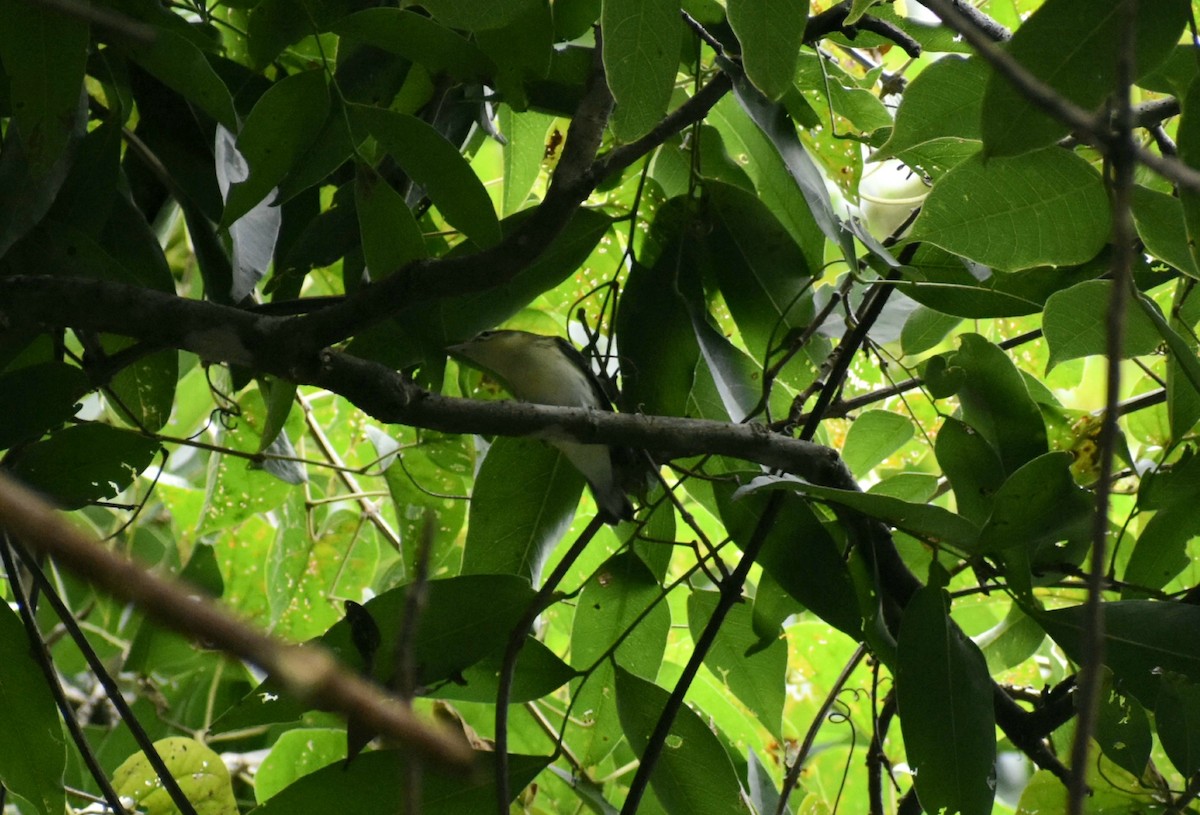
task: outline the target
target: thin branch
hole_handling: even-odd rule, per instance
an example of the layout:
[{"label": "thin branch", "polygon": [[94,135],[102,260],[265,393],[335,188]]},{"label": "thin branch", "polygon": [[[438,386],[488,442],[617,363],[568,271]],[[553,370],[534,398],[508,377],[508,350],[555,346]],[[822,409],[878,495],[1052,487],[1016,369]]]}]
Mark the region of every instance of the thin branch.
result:
[{"label": "thin branch", "polygon": [[1106,121],[1098,118],[1068,100],[997,46],[989,36],[964,16],[951,0],[919,0],[926,6],[935,12],[947,26],[960,33],[995,70],[1007,79],[1034,105],[1069,127],[1080,137],[1111,158],[1113,153],[1129,150],[1138,162],[1148,167],[1171,182],[1194,192],[1200,192],[1200,172],[1173,158],[1156,155],[1135,144],[1122,146],[1123,135],[1110,132]]},{"label": "thin branch", "polygon": [[711,617],[700,635],[695,641],[693,651],[670,695],[649,738],[620,814],[634,815],[637,811],[657,761],[670,734],[670,730],[704,658],[712,646],[727,614],[741,597],[742,587],[775,522],[784,500],[784,493],[776,492],[770,496],[738,563],[729,578],[721,584],[718,600]]},{"label": "thin branch", "polygon": [[317,708],[337,710],[378,731],[393,736],[414,750],[450,767],[461,767],[471,763],[471,750],[462,740],[426,724],[364,680],[342,669],[328,652],[314,646],[287,646],[252,628],[184,584],[162,578],[128,560],[115,555],[71,526],[36,494],[0,472],[0,525],[27,545],[53,556],[56,561],[107,593],[136,605],[156,622],[194,639],[201,639],[276,676],[290,693]]},{"label": "thin branch", "polygon": [[1108,157],[1112,175],[1113,217],[1113,263],[1111,293],[1106,323],[1107,376],[1105,409],[1100,436],[1100,470],[1093,521],[1088,593],[1085,605],[1077,695],[1078,716],[1071,754],[1071,774],[1068,789],[1068,812],[1072,815],[1082,815],[1089,792],[1087,783],[1090,749],[1097,722],[1105,652],[1105,627],[1102,607],[1113,466],[1119,435],[1117,406],[1120,400],[1122,354],[1124,346],[1125,316],[1133,284],[1132,275],[1134,234],[1131,211],[1135,165],[1132,110],[1130,97],[1134,76],[1137,0],[1124,0],[1121,6],[1121,44],[1117,60],[1118,75],[1114,120],[1116,137],[1111,144]]}]

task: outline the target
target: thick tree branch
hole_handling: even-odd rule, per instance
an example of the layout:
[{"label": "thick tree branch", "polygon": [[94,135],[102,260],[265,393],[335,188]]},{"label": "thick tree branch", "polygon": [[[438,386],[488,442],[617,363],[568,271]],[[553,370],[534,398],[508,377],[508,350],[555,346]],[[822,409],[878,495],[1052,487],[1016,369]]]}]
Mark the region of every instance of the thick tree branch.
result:
[{"label": "thick tree branch", "polygon": [[316,647],[285,645],[240,621],[214,603],[185,586],[164,579],[115,554],[77,530],[33,492],[0,471],[0,526],[26,545],[54,557],[58,563],[115,597],[135,604],[156,622],[190,637],[203,640],[272,674],[293,694],[316,707],[340,711],[375,730],[395,737],[407,746],[444,765],[461,767],[471,763],[470,746],[450,734],[427,726],[403,706],[388,699],[374,685],[340,668],[330,654]]}]

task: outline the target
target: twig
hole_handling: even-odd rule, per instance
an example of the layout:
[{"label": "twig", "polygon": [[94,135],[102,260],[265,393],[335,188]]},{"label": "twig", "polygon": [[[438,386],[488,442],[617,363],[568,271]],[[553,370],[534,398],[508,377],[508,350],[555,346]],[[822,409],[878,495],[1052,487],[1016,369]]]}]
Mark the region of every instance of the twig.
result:
[{"label": "twig", "polygon": [[786,775],[774,815],[784,815],[787,807],[787,800],[799,781],[800,773],[816,739],[818,733],[837,697],[855,669],[867,653],[865,645],[860,644],[850,659],[844,666],[827,694],[821,707],[808,728],[805,738]]},{"label": "twig", "polygon": [[529,629],[538,617],[551,603],[557,587],[583,551],[604,524],[598,514],[588,524],[550,574],[510,633],[506,646],[499,677],[495,715],[496,789],[496,801],[499,815],[508,815],[511,795],[508,774],[508,707],[515,674],[516,661],[524,645]]},{"label": "twig", "polygon": [[1125,316],[1132,286],[1132,272],[1134,235],[1131,212],[1135,164],[1132,114],[1130,97],[1134,76],[1137,0],[1124,0],[1121,6],[1121,40],[1117,65],[1118,74],[1114,120],[1116,137],[1111,144],[1108,158],[1112,176],[1113,216],[1113,262],[1111,296],[1106,322],[1107,377],[1105,409],[1100,436],[1100,470],[1093,521],[1090,567],[1081,639],[1081,656],[1076,705],[1078,714],[1071,754],[1071,773],[1068,788],[1068,812],[1072,815],[1082,815],[1089,794],[1087,779],[1091,742],[1097,723],[1105,650],[1105,626],[1102,606],[1113,465],[1119,436],[1117,407],[1120,400],[1121,372]]},{"label": "twig", "polygon": [[728,612],[741,597],[742,586],[768,535],[782,506],[785,493],[775,492],[769,498],[750,539],[743,551],[742,557],[729,578],[721,584],[718,600],[711,617],[694,644],[693,652],[674,687],[650,736],[621,811],[621,815],[632,815],[636,813],[654,768],[670,733],[670,729],[683,703],[685,695],[713,643]]}]

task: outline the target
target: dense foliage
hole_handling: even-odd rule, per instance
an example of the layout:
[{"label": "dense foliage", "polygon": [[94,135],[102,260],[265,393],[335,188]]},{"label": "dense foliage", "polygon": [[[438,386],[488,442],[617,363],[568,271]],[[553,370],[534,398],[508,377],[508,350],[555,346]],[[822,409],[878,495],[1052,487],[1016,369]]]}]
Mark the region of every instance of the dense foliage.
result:
[{"label": "dense foliage", "polygon": [[[252,654],[241,660],[164,626],[162,609],[36,555],[54,542],[4,532],[6,604],[0,608],[0,779],[6,804],[27,815],[83,809],[91,796],[146,813],[595,813],[1056,812],[1071,806],[1104,813],[1189,812],[1200,789],[1200,468],[1195,429],[1199,421],[1200,89],[1187,0],[843,0],[551,0],[229,0],[222,2],[0,0],[0,471],[38,490],[80,530],[287,642],[323,641],[347,667],[471,742],[474,770],[451,769],[382,738],[356,718],[318,709]],[[445,347],[499,325],[570,338],[620,390],[615,415],[513,405],[496,382],[447,358]],[[633,522],[601,526],[582,478],[538,433],[644,449],[657,466]],[[0,528],[16,529],[16,504],[2,493]]]}]

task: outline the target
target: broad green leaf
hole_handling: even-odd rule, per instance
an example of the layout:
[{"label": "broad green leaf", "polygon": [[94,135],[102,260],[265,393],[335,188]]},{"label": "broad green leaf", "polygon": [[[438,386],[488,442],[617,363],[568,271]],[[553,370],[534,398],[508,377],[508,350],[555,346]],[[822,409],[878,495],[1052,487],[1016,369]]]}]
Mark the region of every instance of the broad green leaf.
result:
[{"label": "broad green leaf", "polygon": [[1171,347],[1168,355],[1166,383],[1168,420],[1171,428],[1171,438],[1177,440],[1188,434],[1200,419],[1200,391],[1189,382],[1182,365],[1177,358],[1177,349],[1190,347],[1194,358],[1196,344],[1189,329],[1200,321],[1200,296],[1191,296],[1196,293],[1190,285],[1183,281],[1177,286],[1170,310],[1171,318],[1169,325],[1184,341]]},{"label": "broad green leaf", "polygon": [[[1200,606],[1145,600],[1124,600],[1105,603],[1102,607],[1105,621],[1105,663],[1113,672],[1116,687],[1133,695],[1145,707],[1153,709],[1157,706],[1163,676],[1168,672],[1176,672],[1194,683],[1200,682],[1200,639],[1193,635],[1200,625]],[[1072,660],[1079,661],[1086,618],[1084,606],[1076,606],[1032,613],[1046,631]]]},{"label": "broad green leaf", "polygon": [[[841,550],[806,502],[797,496],[786,494],[775,523],[768,530],[758,561],[775,582],[795,600],[825,621],[856,639],[861,637],[862,619],[853,583]],[[730,535],[742,548],[748,544],[760,520],[767,497],[751,493],[738,496],[728,484],[715,489],[721,517]],[[803,569],[796,568],[797,561],[807,564]]]},{"label": "broad green leaf", "polygon": [[536,3],[502,27],[478,32],[474,37],[481,49],[498,66],[492,79],[500,96],[518,111],[530,108],[528,89],[546,81],[553,65],[555,53],[553,10],[548,3]]},{"label": "broad green leaf", "polygon": [[993,496],[1004,482],[1004,469],[995,450],[981,434],[969,425],[952,417],[946,417],[938,433],[935,445],[935,454],[938,462],[954,490],[955,500],[959,513],[981,526],[991,514]]},{"label": "broad green leaf", "polygon": [[433,16],[436,20],[451,28],[458,28],[477,32],[504,27],[539,4],[538,0],[429,0],[421,3]]},{"label": "broad green leaf", "polygon": [[974,523],[937,505],[907,502],[888,496],[820,486],[791,478],[764,480],[760,485],[753,485],[754,489],[791,490],[818,500],[844,506],[880,520],[931,544],[947,545],[963,551],[971,551],[977,544],[980,530]]},{"label": "broad green leaf", "polygon": [[960,316],[947,314],[926,306],[921,306],[912,312],[906,320],[902,329],[900,340],[905,356],[915,356],[931,349],[941,343],[963,320]]},{"label": "broad green leaf", "polygon": [[326,119],[330,105],[325,73],[319,69],[290,75],[274,84],[255,104],[238,134],[237,150],[248,166],[249,176],[231,185],[220,224],[227,229],[265,198],[282,181],[312,144]]},{"label": "broad green leaf", "polygon": [[[1068,100],[1090,112],[1115,90],[1120,43],[1126,25],[1122,0],[1048,0],[1020,25],[1008,47],[1009,55]],[[1013,155],[1049,145],[1068,134],[1068,127],[1034,105],[1005,76],[993,71],[984,94],[982,127],[986,151],[993,156]],[[1179,40],[1189,13],[1188,0],[1163,0],[1155,4],[1154,13],[1138,14],[1135,30],[1135,77],[1146,73],[1161,63]]]},{"label": "broad green leaf", "polygon": [[[697,714],[685,704],[680,707],[650,778],[650,785],[668,815],[690,815],[694,813],[749,813],[743,801],[736,771],[717,736]],[[618,667],[616,678],[618,709],[622,728],[636,756],[643,752],[669,695],[666,690]]]},{"label": "broad green leaf", "polygon": [[[837,63],[807,52],[801,52],[795,79],[796,86],[811,93],[813,89],[826,98],[820,100],[818,107],[829,107],[818,111],[823,123],[831,111],[835,118],[830,121],[829,132],[815,133],[810,130],[803,133],[818,145],[816,152],[823,153],[826,137],[834,147],[834,160],[839,168],[847,166],[844,159],[849,157],[851,164],[860,160],[857,151],[852,151],[848,157],[844,148],[844,138],[863,138],[852,132],[855,128],[866,136],[893,125],[892,116],[876,94],[861,85],[859,81],[842,70]],[[830,170],[829,159],[822,155],[826,170]]]},{"label": "broad green leaf", "polygon": [[899,631],[896,692],[906,756],[914,773],[913,782],[922,807],[928,812],[956,812],[965,815],[986,815],[992,811],[994,785],[989,782],[996,756],[996,741],[992,699],[992,686],[983,654],[948,617],[948,601],[942,588],[929,585],[916,593],[905,609]]},{"label": "broad green leaf", "polygon": [[[1194,80],[1182,102],[1182,112],[1177,133],[1177,146],[1180,159],[1190,166],[1196,166],[1200,161],[1200,82]],[[1179,192],[1187,238],[1187,246],[1190,251],[1194,266],[1200,267],[1200,249],[1197,245],[1200,240],[1200,194],[1181,186]]]},{"label": "broad green leaf", "polygon": [[[405,57],[426,67],[433,75],[445,71],[458,80],[466,82],[485,78],[493,68],[489,59],[474,43],[435,20],[407,9],[385,8],[365,8],[338,21],[331,30],[342,36],[351,36],[363,42]],[[486,6],[493,8],[505,4],[493,3]]]},{"label": "broad green leaf", "polygon": [[1168,347],[1172,363],[1178,365],[1178,370],[1195,392],[1200,393],[1200,361],[1192,344],[1173,329],[1163,316],[1156,303],[1139,292],[1135,295],[1134,303],[1155,326]]},{"label": "broad green leaf", "polygon": [[[536,700],[553,693],[577,676],[575,671],[539,640],[528,636],[516,662],[509,698],[510,703],[519,704]],[[499,690],[499,678],[503,663],[503,654],[495,653],[464,669],[450,682],[441,683],[424,694],[432,698],[494,704]]]},{"label": "broad green leaf", "polygon": [[415,182],[420,184],[448,222],[465,233],[480,248],[486,248],[500,242],[501,232],[489,195],[467,161],[454,146],[428,124],[410,115],[359,105],[350,105],[351,116],[360,122]]},{"label": "broad green leaf", "polygon": [[129,51],[134,60],[149,73],[232,132],[238,131],[238,118],[229,89],[202,52],[192,41],[164,27],[156,27],[152,43],[129,46]]},{"label": "broad green leaf", "polygon": [[957,383],[955,390],[961,404],[963,421],[981,434],[998,454],[1006,472],[1011,473],[1027,462],[1047,452],[1047,436],[1040,409],[1031,397],[1024,378],[1004,351],[977,334],[965,334],[960,337],[960,351],[946,357],[947,375],[955,376]]},{"label": "broad green leaf", "polygon": [[[1043,328],[1050,351],[1047,372],[1062,362],[1080,357],[1106,354],[1108,316],[1112,283],[1105,281],[1088,281],[1052,295],[1046,301],[1043,319]],[[1126,309],[1123,331],[1123,345],[1122,358],[1131,358],[1155,353],[1160,343],[1160,335],[1154,324],[1138,309]]]},{"label": "broad green leaf", "polygon": [[886,410],[869,410],[858,415],[851,424],[842,452],[843,460],[853,473],[860,478],[864,476],[908,442],[915,432],[912,421],[906,416]]},{"label": "broad green leaf", "polygon": [[54,700],[46,683],[46,676],[32,655],[29,639],[18,616],[7,602],[0,605],[0,702],[5,712],[0,718],[0,780],[7,789],[30,803],[38,815],[61,815],[65,809],[63,778],[67,756],[62,726]]},{"label": "broad green leaf", "polygon": [[735,100],[725,97],[710,111],[708,119],[720,134],[730,158],[750,177],[759,196],[800,247],[811,266],[817,266],[824,261],[824,236],[800,187],[791,176],[786,163],[770,140],[739,106]]},{"label": "broad green leaf", "polygon": [[[176,385],[179,375],[179,351],[168,349],[145,356],[124,368],[114,376],[110,386],[114,399],[109,399],[125,418],[139,428],[152,432],[162,429],[170,418],[176,394]],[[119,338],[115,343],[106,341],[105,346],[110,353],[130,345],[130,341]]]},{"label": "broad green leaf", "polygon": [[694,242],[688,240],[685,231],[688,215],[687,203],[682,199],[673,199],[662,206],[657,213],[652,234],[661,234],[662,249],[656,264],[650,268],[635,262],[627,280],[616,325],[616,335],[622,358],[622,397],[625,404],[655,415],[688,415],[688,396],[695,386],[700,354],[689,313],[679,293],[679,278],[694,273],[697,268]]},{"label": "broad green leaf", "polygon": [[959,318],[976,319],[1025,316],[1038,313],[1040,308],[1038,303],[1022,297],[980,285],[970,286],[932,282],[915,282],[899,281],[894,284],[896,289],[926,307]]},{"label": "broad green leaf", "polygon": [[1100,696],[1096,727],[1096,739],[1106,757],[1139,779],[1145,771],[1152,747],[1152,739],[1148,718],[1142,706],[1132,697],[1118,692],[1113,686],[1111,673],[1106,672]]},{"label": "broad green leaf", "polygon": [[35,178],[45,176],[67,147],[80,105],[89,43],[89,28],[80,18],[54,9],[17,0],[0,0],[0,61],[3,65],[10,102],[6,107],[18,126],[27,161]]},{"label": "broad green leaf", "polygon": [[1138,588],[1161,589],[1185,569],[1192,562],[1188,555],[1188,542],[1200,532],[1200,520],[1196,517],[1195,506],[1200,497],[1200,492],[1186,502],[1159,510],[1142,529],[1126,566],[1123,579],[1130,587],[1122,593],[1126,597],[1145,596]]},{"label": "broad green leaf", "polygon": [[1012,603],[1003,620],[974,638],[974,642],[981,650],[985,657],[990,674],[996,674],[1023,663],[1035,653],[1045,638],[1045,633],[1035,620],[1026,615],[1017,603]]},{"label": "broad green leaf", "polygon": [[1192,255],[1188,240],[1188,231],[1184,221],[1184,210],[1179,198],[1140,186],[1134,186],[1132,211],[1138,234],[1150,254],[1193,278],[1200,278],[1200,272]]},{"label": "broad green leaf", "polygon": [[607,560],[583,587],[573,620],[571,663],[577,669],[586,670],[616,647],[611,656],[625,669],[645,678],[656,677],[662,659],[671,622],[668,606],[662,602],[662,589],[642,560],[633,552],[623,552]]},{"label": "broad green leaf", "polygon": [[522,209],[540,172],[546,149],[545,140],[549,129],[554,120],[552,116],[534,111],[516,113],[507,104],[499,107],[499,128],[507,140],[503,147],[504,176],[503,215],[508,216]]},{"label": "broad green leaf", "polygon": [[725,300],[752,354],[759,360],[766,360],[769,349],[782,345],[789,331],[805,327],[812,320],[811,273],[802,251],[764,203],[756,196],[731,185],[710,181],[705,187],[710,206],[711,230],[705,237],[704,246]]},{"label": "broad green leaf", "polygon": [[462,569],[462,574],[502,574],[519,575],[536,584],[540,581],[541,570],[552,550],[570,526],[583,486],[583,479],[562,454],[544,443],[530,439],[501,437],[492,443],[481,465],[472,494]]},{"label": "broad green leaf", "polygon": [[939,487],[939,477],[932,474],[913,472],[901,472],[885,478],[871,486],[866,492],[872,494],[885,495],[909,502],[918,503],[931,501],[938,495]]},{"label": "broad green leaf", "polygon": [[1033,459],[1020,467],[1008,477],[992,496],[992,512],[980,534],[979,546],[982,552],[995,552],[1017,546],[1032,551],[1041,544],[1054,543],[1082,529],[1086,532],[1086,522],[1093,508],[1092,494],[1077,485],[1071,473],[1072,456],[1071,452],[1050,452]]},{"label": "broad green leaf", "polygon": [[809,0],[787,0],[765,4],[754,3],[749,0],[730,0],[727,5],[728,20],[741,46],[743,65],[749,78],[768,98],[778,99],[791,87],[795,75],[797,59],[809,10]]},{"label": "broad green leaf", "polygon": [[[749,652],[760,643],[753,626],[753,612],[746,604],[736,603],[723,621],[712,646],[704,657],[704,664],[725,687],[744,704],[771,733],[779,736],[785,699],[788,649],[783,638],[776,638],[769,646]],[[719,593],[711,591],[693,591],[688,596],[688,624],[693,642],[697,641],[713,613],[719,600]]]},{"label": "broad green leaf", "polygon": [[[219,755],[207,746],[193,739],[180,737],[173,737],[155,741],[154,746],[183,793],[193,804],[198,815],[235,815],[239,812],[228,770]],[[179,812],[144,753],[135,753],[117,768],[112,779],[113,787],[121,797],[131,799],[139,810],[150,815],[168,815]]]},{"label": "broad green leaf", "polygon": [[1200,772],[1200,683],[1188,682],[1177,676],[1169,675],[1164,677],[1155,713],[1156,729],[1165,752],[1178,772],[1187,779]]},{"label": "broad green leaf", "polygon": [[346,757],[347,737],[343,730],[323,728],[299,728],[281,733],[259,766],[254,778],[254,791],[256,801],[261,804],[293,783],[307,775]]},{"label": "broad green leaf", "polygon": [[905,163],[915,166],[910,153],[915,154],[937,142],[955,138],[973,151],[978,149],[981,135],[979,126],[983,87],[988,70],[982,59],[948,56],[932,63],[919,73],[905,90],[889,140],[876,152],[875,159],[893,156],[910,159]]},{"label": "broad green leaf", "polygon": [[365,262],[373,280],[378,280],[397,272],[408,263],[426,256],[424,240],[416,219],[400,194],[374,169],[364,165],[358,165],[355,184],[355,201]]},{"label": "broad green leaf", "polygon": [[152,463],[160,448],[158,442],[135,432],[100,424],[85,424],[67,427],[24,449],[12,468],[13,474],[30,486],[47,494],[63,508],[77,509],[96,501],[114,498],[134,481],[137,475]]},{"label": "broad green leaf", "polygon": [[603,0],[601,22],[605,74],[615,102],[612,126],[618,141],[629,142],[645,134],[665,114],[675,80],[680,54],[682,27],[677,4],[668,0]]},{"label": "broad green leaf", "polygon": [[83,397],[91,388],[87,375],[79,368],[59,362],[43,362],[0,373],[0,414],[5,418],[0,424],[0,449],[35,440],[74,416]]},{"label": "broad green leaf", "polygon": [[953,168],[934,185],[911,232],[914,240],[928,241],[949,251],[1000,270],[1016,270],[1042,265],[1061,266],[1082,263],[1099,253],[1110,233],[1109,203],[1099,174],[1080,156],[1056,147],[1017,157],[985,160],[980,156],[972,157]]},{"label": "broad green leaf", "polygon": [[[327,766],[301,778],[252,811],[256,815],[327,815],[331,812],[352,812],[356,815],[394,815],[406,806],[406,785],[399,783],[381,783],[381,779],[402,779],[410,777],[410,763],[403,750],[376,750],[362,753],[346,766],[340,763]],[[493,811],[495,807],[495,752],[478,751],[473,765],[468,772],[447,772],[423,761],[420,766],[421,787],[419,804],[421,815],[458,815]],[[549,764],[552,757],[513,754],[509,756],[509,783],[514,797],[522,790]]]}]

